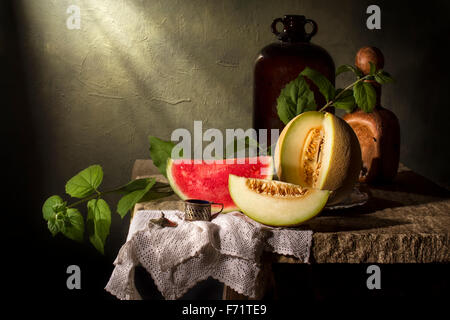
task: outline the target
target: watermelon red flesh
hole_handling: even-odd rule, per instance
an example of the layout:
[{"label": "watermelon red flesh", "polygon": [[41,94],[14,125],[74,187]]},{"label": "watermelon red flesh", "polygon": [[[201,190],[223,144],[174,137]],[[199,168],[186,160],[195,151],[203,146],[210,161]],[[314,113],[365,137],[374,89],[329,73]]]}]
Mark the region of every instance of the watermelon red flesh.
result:
[{"label": "watermelon red flesh", "polygon": [[227,159],[230,163],[226,163],[226,160],[216,161],[210,161],[197,164],[192,160],[181,159],[177,160],[169,160],[167,168],[167,176],[171,186],[175,193],[182,199],[200,199],[224,204],[224,212],[238,210],[229,193],[228,182],[229,174],[249,178],[272,179],[272,171],[273,169],[271,157],[265,157],[238,159]]}]

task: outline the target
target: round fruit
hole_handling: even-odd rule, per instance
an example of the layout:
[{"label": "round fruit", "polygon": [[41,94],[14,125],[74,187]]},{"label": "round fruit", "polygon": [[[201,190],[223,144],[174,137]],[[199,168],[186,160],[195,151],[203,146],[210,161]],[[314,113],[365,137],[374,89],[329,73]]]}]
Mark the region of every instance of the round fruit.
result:
[{"label": "round fruit", "polygon": [[345,199],[352,190],[358,178],[361,168],[361,152],[358,140],[353,130],[346,122],[330,113],[324,113],[316,111],[311,111],[300,114],[288,123],[280,135],[275,152],[275,166],[279,180],[306,187],[333,191],[328,204],[336,204]]},{"label": "round fruit", "polygon": [[325,190],[312,189],[278,181],[250,178],[239,177],[234,175],[229,175],[229,192],[234,202],[240,209],[245,214],[254,220],[267,225],[276,226],[294,226],[314,217],[321,211],[327,202],[330,192]]},{"label": "round fruit", "polygon": [[381,51],[375,47],[367,46],[360,49],[357,53],[355,59],[355,65],[366,75],[370,73],[370,62],[374,63],[376,67],[376,70],[382,69],[384,66],[384,57]]}]

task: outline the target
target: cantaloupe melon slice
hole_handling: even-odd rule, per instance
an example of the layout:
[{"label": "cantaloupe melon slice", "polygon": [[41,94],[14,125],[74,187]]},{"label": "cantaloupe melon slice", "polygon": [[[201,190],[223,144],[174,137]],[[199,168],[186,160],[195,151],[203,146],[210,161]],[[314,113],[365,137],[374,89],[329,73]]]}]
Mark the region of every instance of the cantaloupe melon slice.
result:
[{"label": "cantaloupe melon slice", "polygon": [[239,177],[235,175],[229,175],[229,192],[234,202],[244,214],[256,221],[271,226],[294,226],[312,218],[318,214],[323,208],[327,202],[330,192],[325,190],[321,190],[306,188],[284,182],[252,178]]}]

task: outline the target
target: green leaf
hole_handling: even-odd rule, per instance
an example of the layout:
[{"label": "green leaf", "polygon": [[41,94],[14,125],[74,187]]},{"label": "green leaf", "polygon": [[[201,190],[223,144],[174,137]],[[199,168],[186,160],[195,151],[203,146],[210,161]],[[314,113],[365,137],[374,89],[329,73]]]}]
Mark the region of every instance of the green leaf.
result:
[{"label": "green leaf", "polygon": [[82,216],[78,209],[73,208],[69,208],[66,215],[63,220],[64,226],[60,230],[64,235],[70,239],[80,242],[83,240],[84,228],[84,221]]},{"label": "green leaf", "polygon": [[376,66],[373,62],[369,61],[370,67],[369,75],[374,76],[376,73]]},{"label": "green leaf", "polygon": [[327,102],[333,99],[335,95],[335,88],[327,78],[319,72],[315,70],[308,67],[306,67],[301,73],[301,75],[305,76],[311,80],[318,88],[320,92],[325,98]]},{"label": "green leaf", "polygon": [[[115,190],[114,192],[125,194],[138,190],[143,189],[145,189],[149,183],[151,183],[153,178],[139,178],[141,179],[136,179],[131,181],[125,185],[122,186]],[[170,184],[157,181],[156,181],[152,188],[154,190],[158,190],[169,191],[172,189],[171,188]]]},{"label": "green leaf", "polygon": [[314,105],[315,106],[305,106],[305,109],[304,107],[303,112],[312,111],[316,111],[317,109],[318,108]]},{"label": "green leaf", "polygon": [[363,76],[363,73],[356,67],[351,65],[345,64],[340,66],[339,66],[336,71],[336,77],[342,73],[347,72],[352,72],[359,78]]},{"label": "green leaf", "polygon": [[59,211],[55,209],[62,207],[60,206],[64,205],[64,203],[61,197],[57,195],[50,196],[44,203],[42,208],[43,218],[47,221],[50,219],[55,217],[55,214]]},{"label": "green leaf", "polygon": [[300,75],[297,78],[287,84],[282,90],[277,100],[277,112],[280,119],[285,125],[292,119],[296,116],[306,111],[312,110],[316,110],[316,103],[314,98],[314,94],[309,87],[304,77]]},{"label": "green leaf", "polygon": [[[352,112],[355,108],[356,107],[356,103],[353,95],[353,91],[351,90],[347,90],[342,93],[342,95],[338,98],[340,99],[335,100],[333,104],[336,108],[345,110],[348,113]],[[341,93],[343,89],[338,89],[336,92],[336,96],[337,96]]]},{"label": "green leaf", "polygon": [[101,166],[97,165],[93,165],[80,172],[69,180],[65,186],[66,192],[71,196],[77,198],[83,198],[93,193],[98,188],[102,181],[103,177],[103,171]]},{"label": "green leaf", "polygon": [[66,224],[65,220],[67,220],[66,217],[66,213],[65,213],[60,212],[55,215],[54,220],[55,228],[61,232],[63,232],[64,233],[66,228]]},{"label": "green leaf", "polygon": [[106,239],[110,232],[111,218],[111,211],[108,205],[105,200],[101,199],[91,199],[87,204],[88,211],[87,220],[87,225],[89,237],[90,241],[98,251],[104,254],[104,247]]},{"label": "green leaf", "polygon": [[117,207],[117,211],[122,218],[128,213],[128,211],[132,209],[136,203],[138,203],[147,193],[153,186],[155,183],[155,179],[151,178],[150,181],[144,189],[136,190],[125,195],[119,200]]},{"label": "green leaf", "polygon": [[[304,112],[316,110],[316,105],[313,92],[311,91],[310,91],[306,94],[298,97],[297,104],[296,115],[298,115]],[[309,91],[309,86],[308,89]]]},{"label": "green leaf", "polygon": [[150,155],[154,165],[157,167],[161,174],[167,177],[166,168],[168,160],[171,156],[172,150],[175,145],[172,141],[164,141],[160,139],[153,136],[149,136],[150,150]]},{"label": "green leaf", "polygon": [[375,107],[376,101],[376,93],[374,89],[370,83],[364,82],[358,82],[353,88],[353,92],[356,103],[364,112],[368,113],[372,112],[374,107]]},{"label": "green leaf", "polygon": [[155,191],[151,190],[148,192],[138,201],[142,202],[146,202],[156,200],[173,195],[175,193],[172,191]]},{"label": "green leaf", "polygon": [[156,181],[153,187],[152,186],[152,190],[162,190],[167,189],[172,190],[170,184],[157,181]]},{"label": "green leaf", "polygon": [[[292,101],[288,98],[280,95],[277,100],[277,113],[279,117],[279,118],[285,125],[292,119],[296,116],[296,105],[294,105]],[[280,93],[283,94],[283,91]]]},{"label": "green leaf", "polygon": [[48,219],[47,225],[50,232],[51,232],[52,236],[56,236],[56,234],[60,231],[58,226],[57,226],[55,217],[50,217],[52,218]]},{"label": "green leaf", "polygon": [[375,79],[378,83],[383,84],[394,82],[394,79],[392,78],[390,74],[382,70],[379,70],[375,75]]},{"label": "green leaf", "polygon": [[121,193],[129,193],[138,190],[145,189],[147,185],[151,182],[151,178],[143,178],[139,179],[136,179],[130,182],[116,190],[116,192]]}]

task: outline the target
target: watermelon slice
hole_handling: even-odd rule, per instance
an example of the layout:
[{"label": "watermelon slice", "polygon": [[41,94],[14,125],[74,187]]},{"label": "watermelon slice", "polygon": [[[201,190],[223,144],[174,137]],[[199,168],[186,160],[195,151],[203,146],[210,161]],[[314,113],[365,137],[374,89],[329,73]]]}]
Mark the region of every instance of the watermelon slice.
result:
[{"label": "watermelon slice", "polygon": [[169,159],[167,167],[167,176],[170,184],[175,193],[182,199],[200,199],[214,202],[223,203],[224,207],[223,213],[238,210],[229,193],[228,180],[230,174],[247,178],[272,179],[273,164],[271,156],[265,156],[263,157],[232,159],[202,162],[197,164],[194,160],[178,159]]}]

